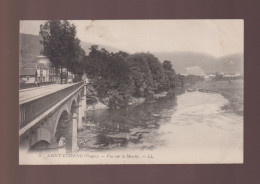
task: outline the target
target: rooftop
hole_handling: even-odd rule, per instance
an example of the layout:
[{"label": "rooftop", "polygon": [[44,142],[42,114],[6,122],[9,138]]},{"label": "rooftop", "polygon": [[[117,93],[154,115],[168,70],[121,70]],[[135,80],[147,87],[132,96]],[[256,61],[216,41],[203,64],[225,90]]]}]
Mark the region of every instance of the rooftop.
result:
[{"label": "rooftop", "polygon": [[36,69],[34,68],[21,68],[20,71],[20,75],[33,76],[36,74]]}]

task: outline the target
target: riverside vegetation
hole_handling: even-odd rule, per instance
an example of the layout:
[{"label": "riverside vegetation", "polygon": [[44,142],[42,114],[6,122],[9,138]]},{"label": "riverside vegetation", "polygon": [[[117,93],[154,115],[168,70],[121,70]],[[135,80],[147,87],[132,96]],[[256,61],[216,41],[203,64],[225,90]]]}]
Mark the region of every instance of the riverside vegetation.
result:
[{"label": "riverside vegetation", "polygon": [[171,62],[166,60],[161,63],[152,53],[139,53],[131,54],[120,51],[116,53],[109,52],[103,48],[99,49],[97,45],[91,46],[88,56],[81,47],[80,41],[76,36],[77,31],[75,25],[71,24],[67,21],[54,20],[50,20],[41,25],[39,34],[41,38],[40,42],[43,47],[41,53],[45,56],[49,58],[52,65],[60,75],[60,79],[62,84],[62,79],[67,77],[69,72],[73,73],[76,76],[74,82],[82,80],[81,79],[84,73],[90,81],[87,103],[90,104],[94,104],[99,101],[106,105],[112,109],[123,107],[136,102],[141,99],[151,99],[155,93],[167,92],[167,95],[173,95],[177,88],[182,88],[185,83],[193,84],[202,79],[198,76],[184,76],[176,73],[172,66]]},{"label": "riverside vegetation", "polygon": [[[76,36],[77,31],[75,26],[67,21],[53,20],[45,22],[40,28],[41,43],[43,46],[41,53],[49,58],[57,73],[60,72],[61,83],[63,78],[70,72],[74,74],[79,81],[84,72],[90,81],[92,89],[89,91],[93,92],[87,102],[95,103],[99,100],[110,108],[114,108],[126,106],[133,101],[134,97],[148,97],[156,93],[164,91],[169,91],[169,94],[173,94],[172,90],[177,86],[183,86],[183,76],[176,74],[172,66],[170,61],[164,61],[162,64],[155,56],[150,53],[142,53],[130,54],[120,51],[116,53],[111,53],[104,49],[99,49],[97,45],[91,46],[88,56],[81,47],[80,41]],[[66,72],[62,70],[66,68]]]},{"label": "riverside vegetation", "polygon": [[173,88],[183,86],[183,76],[177,74],[172,67],[171,62],[166,60],[162,63],[153,55],[150,53],[140,53],[130,54],[120,51],[116,53],[111,53],[104,49],[98,49],[98,45],[93,45],[90,49],[89,55],[84,57],[83,65],[84,71],[89,79],[92,87],[89,88],[90,96],[88,99],[88,103],[96,103],[98,99],[112,109],[114,108],[123,107],[131,103],[137,99],[135,98],[144,98],[148,99],[157,93],[168,91],[168,95],[174,95]]}]

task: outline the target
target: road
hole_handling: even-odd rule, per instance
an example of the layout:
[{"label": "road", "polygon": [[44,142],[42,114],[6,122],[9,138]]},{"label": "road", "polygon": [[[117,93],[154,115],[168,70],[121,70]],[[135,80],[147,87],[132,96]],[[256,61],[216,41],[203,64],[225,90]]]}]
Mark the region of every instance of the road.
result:
[{"label": "road", "polygon": [[19,104],[22,104],[33,100],[49,94],[53,93],[57,91],[68,87],[74,85],[74,84],[55,84],[46,86],[31,88],[29,89],[19,90]]}]

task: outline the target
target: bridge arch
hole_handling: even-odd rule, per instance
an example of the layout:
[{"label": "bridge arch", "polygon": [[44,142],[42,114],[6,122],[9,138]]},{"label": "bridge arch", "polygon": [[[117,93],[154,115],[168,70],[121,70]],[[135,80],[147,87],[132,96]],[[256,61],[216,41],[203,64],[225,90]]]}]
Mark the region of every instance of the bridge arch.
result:
[{"label": "bridge arch", "polygon": [[56,132],[59,122],[63,119],[69,118],[70,112],[70,110],[66,104],[61,108],[60,107],[59,113],[58,111],[57,117],[54,124],[53,132],[53,136],[55,136]]},{"label": "bridge arch", "polygon": [[80,99],[80,94],[77,95],[77,101],[79,105]]},{"label": "bridge arch", "polygon": [[46,149],[51,142],[51,137],[52,139],[51,132],[45,127],[39,127],[33,134],[31,138],[31,144],[30,142],[31,147],[30,145],[31,150],[44,149]]},{"label": "bridge arch", "polygon": [[75,111],[77,106],[76,100],[74,99],[73,99],[70,107],[70,112],[72,115]]},{"label": "bridge arch", "polygon": [[[56,137],[57,131],[60,132],[60,124],[62,120],[67,119],[66,123],[71,124],[72,126],[72,107],[76,107],[74,112],[78,114],[77,122],[80,122],[82,115],[80,109],[81,108],[77,109],[82,99],[84,92],[84,87],[83,83],[75,84],[75,87],[71,87],[65,88],[58,92],[62,100],[57,99],[57,102],[55,99],[55,108],[52,108],[54,102],[53,100],[56,93],[52,93],[45,96],[41,97],[45,101],[47,105],[42,106],[42,99],[37,99],[32,104],[31,101],[25,102],[21,101],[20,104],[20,131],[19,129],[20,143],[21,147],[28,149],[39,148],[43,147],[47,145],[47,148],[51,148],[55,147],[59,137]],[[31,109],[38,105],[43,107],[42,108],[36,109],[38,113],[31,113],[30,109]],[[68,135],[71,130],[70,130],[63,133]],[[31,127],[30,123],[32,118],[33,122]],[[37,116],[40,112],[41,116]],[[22,105],[27,103],[29,105]]]},{"label": "bridge arch", "polygon": [[74,96],[74,98],[73,96],[69,105],[70,108],[70,112],[73,112],[71,111],[74,104],[76,106],[79,104],[78,101],[77,95]]}]

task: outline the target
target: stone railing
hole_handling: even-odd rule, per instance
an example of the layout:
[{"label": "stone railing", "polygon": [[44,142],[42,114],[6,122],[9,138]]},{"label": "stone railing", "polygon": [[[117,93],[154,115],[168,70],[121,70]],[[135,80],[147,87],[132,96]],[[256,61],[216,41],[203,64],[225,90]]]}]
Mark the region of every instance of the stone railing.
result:
[{"label": "stone railing", "polygon": [[72,93],[79,88],[79,87],[84,85],[84,83],[83,82],[79,82],[74,85],[71,86],[60,90],[58,91],[39,98],[23,104],[20,104],[20,109],[19,113],[20,117],[20,129],[22,128],[38,117],[42,114],[47,110]]}]

